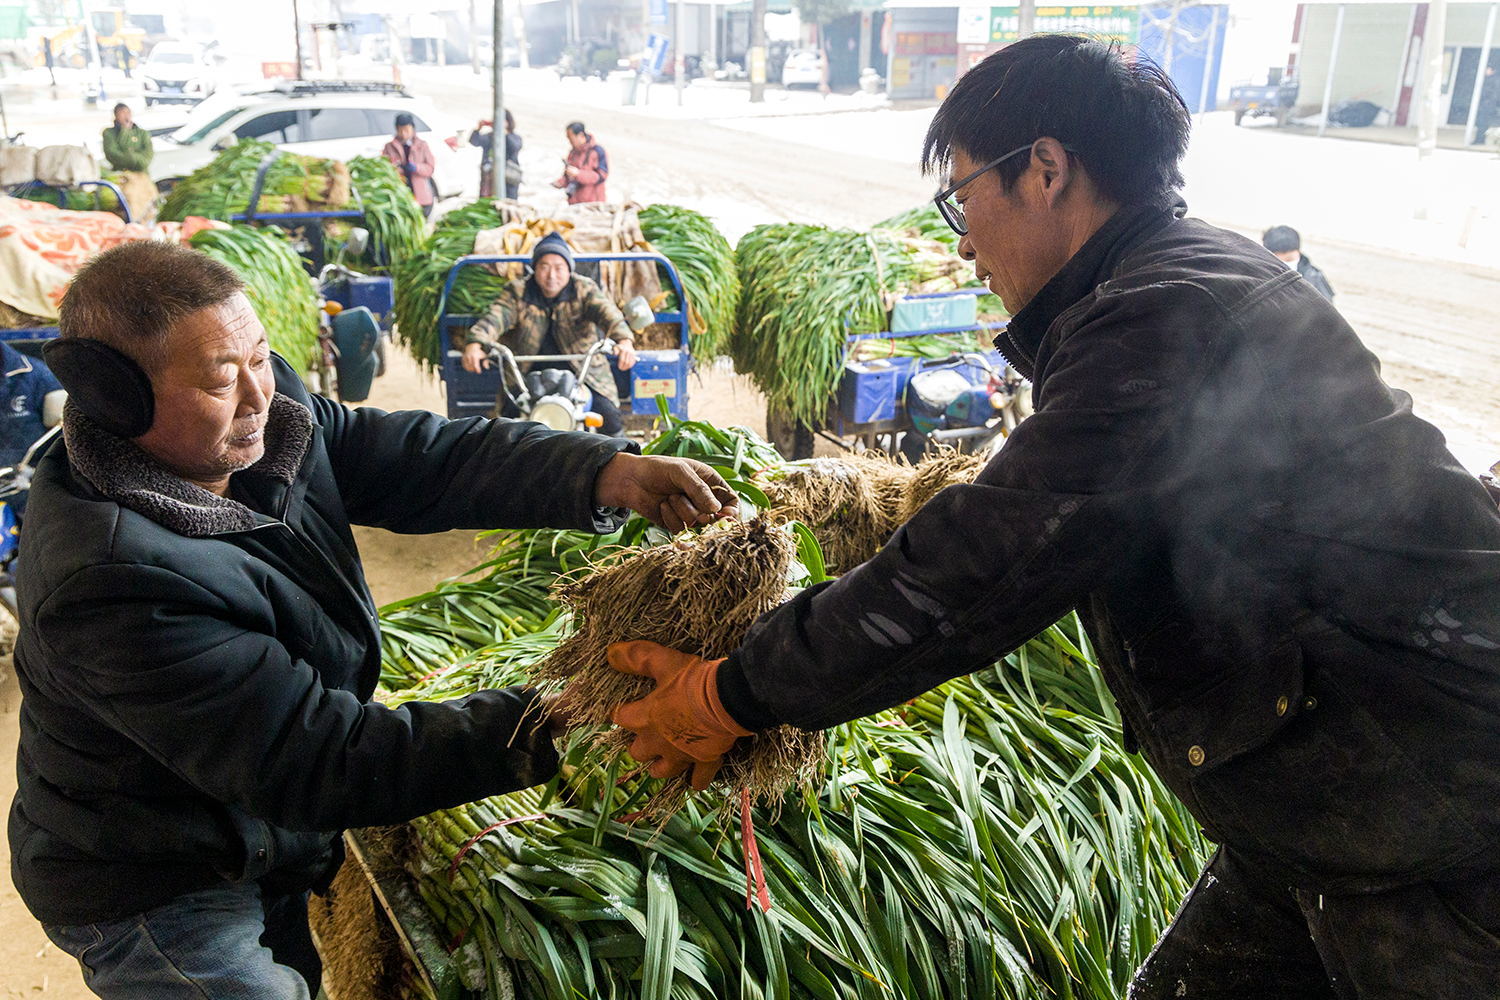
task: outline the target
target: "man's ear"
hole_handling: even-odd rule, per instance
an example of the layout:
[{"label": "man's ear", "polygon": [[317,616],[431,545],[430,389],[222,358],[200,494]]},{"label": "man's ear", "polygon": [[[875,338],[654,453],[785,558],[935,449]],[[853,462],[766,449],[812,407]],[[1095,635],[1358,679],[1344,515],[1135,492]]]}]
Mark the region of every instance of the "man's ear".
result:
[{"label": "man's ear", "polygon": [[1054,206],[1073,182],[1075,173],[1067,152],[1059,141],[1050,137],[1042,137],[1034,142],[1032,148],[1032,161],[1040,170],[1040,192],[1049,208]]}]

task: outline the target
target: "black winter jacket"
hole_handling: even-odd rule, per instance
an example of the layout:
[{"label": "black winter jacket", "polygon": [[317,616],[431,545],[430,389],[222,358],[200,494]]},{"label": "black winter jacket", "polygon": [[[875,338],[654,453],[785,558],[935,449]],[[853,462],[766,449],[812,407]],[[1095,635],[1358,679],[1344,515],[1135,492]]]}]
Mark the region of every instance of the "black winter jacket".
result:
[{"label": "black winter jacket", "polygon": [[547,780],[557,765],[551,741],[525,718],[534,696],[523,689],[484,691],[455,702],[387,708],[369,701],[379,676],[379,626],[350,529],[351,521],[409,533],[508,525],[613,530],[619,517],[592,507],[595,473],[625,445],[595,435],[559,434],[529,423],[475,419],[450,422],[429,413],[349,409],[307,394],[294,372],[279,359],[264,460],[232,477],[229,500],[170,476],[129,442],[110,436],[70,407],[64,437],[43,459],[33,483],[20,556],[21,629],[15,660],[23,691],[18,791],[9,819],[14,881],[27,906],[45,924],[79,924],[127,916],[223,880],[269,879],[288,888],[309,887],[330,874],[339,829],[399,822],[425,812]]},{"label": "black winter jacket", "polygon": [[1327,892],[1402,884],[1465,862],[1493,863],[1500,838],[1500,516],[1481,485],[1451,457],[1438,430],[1412,415],[1409,396],[1382,383],[1375,358],[1315,288],[1250,241],[1162,208],[1119,211],[1013,320],[998,345],[1034,382],[1037,407],[972,484],[947,489],[920,511],[873,560],[829,584],[810,589],[760,621],[718,674],[725,708],[748,727],[780,722],[818,729],[897,704],[941,682],[991,663],[1075,607],[1081,614],[1127,726],[1127,734],[1212,836],[1285,871],[1289,883]]}]

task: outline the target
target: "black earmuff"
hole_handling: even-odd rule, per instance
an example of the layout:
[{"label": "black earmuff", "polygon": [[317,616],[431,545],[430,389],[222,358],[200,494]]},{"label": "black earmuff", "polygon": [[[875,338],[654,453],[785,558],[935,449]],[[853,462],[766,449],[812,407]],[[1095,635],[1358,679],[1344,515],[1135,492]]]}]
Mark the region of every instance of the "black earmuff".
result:
[{"label": "black earmuff", "polygon": [[49,341],[42,349],[43,359],[66,391],[70,401],[88,417],[108,432],[124,438],[134,438],[148,432],[154,420],[154,395],[149,378],[137,362],[116,349],[100,341],[81,337],[69,337]]}]

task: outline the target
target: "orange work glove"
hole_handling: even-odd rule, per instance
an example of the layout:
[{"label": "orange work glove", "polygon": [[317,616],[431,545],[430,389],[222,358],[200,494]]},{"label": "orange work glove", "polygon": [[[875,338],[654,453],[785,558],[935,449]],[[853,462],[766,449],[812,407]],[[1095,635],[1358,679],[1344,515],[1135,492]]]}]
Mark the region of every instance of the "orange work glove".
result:
[{"label": "orange work glove", "polygon": [[614,723],[637,734],[628,751],[635,760],[650,764],[649,774],[665,780],[691,769],[691,786],[697,790],[706,789],[722,764],[722,758],[738,738],[753,734],[736,723],[723,707],[717,692],[716,673],[721,660],[707,660],[648,641],[614,643],[607,648],[608,663],[616,671],[654,679],[657,687],[643,699],[620,706],[612,715]]}]

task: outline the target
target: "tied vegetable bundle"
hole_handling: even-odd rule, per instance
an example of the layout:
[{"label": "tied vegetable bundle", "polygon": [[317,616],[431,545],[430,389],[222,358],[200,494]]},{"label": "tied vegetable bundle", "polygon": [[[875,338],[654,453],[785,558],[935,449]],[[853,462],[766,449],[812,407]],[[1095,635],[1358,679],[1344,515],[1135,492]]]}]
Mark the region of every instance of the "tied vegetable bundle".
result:
[{"label": "tied vegetable bundle", "polygon": [[739,280],[733,247],[706,216],[692,210],[671,205],[652,205],[641,209],[640,216],[642,230],[652,248],[666,256],[678,271],[690,312],[693,354],[703,358],[714,358],[726,349],[740,293]]},{"label": "tied vegetable bundle", "polygon": [[[457,259],[473,252],[477,233],[497,228],[507,221],[497,203],[482,199],[449,212],[437,222],[430,237],[416,251],[398,261],[393,271],[397,334],[420,363],[431,368],[440,367],[446,346],[438,332],[439,317],[444,307],[442,292],[449,270]],[[460,271],[445,308],[449,314],[482,315],[505,288],[506,279],[483,267],[465,267]]]},{"label": "tied vegetable bundle", "polygon": [[950,253],[957,254],[959,237],[942,217],[935,204],[928,200],[919,207],[902,212],[876,223],[875,228],[897,232],[907,236],[941,243]]},{"label": "tied vegetable bundle", "polygon": [[231,267],[246,282],[245,293],[267,333],[271,348],[285,358],[298,370],[304,370],[313,362],[318,333],[318,300],[314,284],[303,268],[301,259],[292,249],[283,232],[275,227],[258,228],[242,224],[223,229],[213,228],[200,230],[189,239],[189,245]]},{"label": "tied vegetable bundle", "polygon": [[[370,248],[362,260],[345,262],[372,271],[383,271],[417,250],[425,235],[425,221],[407,185],[392,165],[382,157],[357,157],[346,163],[278,151],[271,143],[245,138],[219,155],[215,160],[177,183],[161,208],[159,219],[179,221],[193,215],[225,221],[248,211],[261,164],[270,159],[254,209],[257,214],[361,210],[365,213],[357,222],[371,232]],[[350,220],[326,220],[322,224],[332,239],[344,239],[350,226]]]},{"label": "tied vegetable bundle", "polygon": [[750,375],[767,398],[767,408],[811,425],[821,424],[842,372],[846,336],[855,333],[875,332],[884,328],[887,298],[916,279],[903,245],[892,236],[789,223],[758,226],[743,237],[736,250],[742,292],[729,348],[738,371]]},{"label": "tied vegetable bundle", "polygon": [[260,214],[343,209],[351,205],[352,193],[348,168],[336,161],[280,152],[271,143],[245,138],[220,154],[213,161],[177,183],[160,209],[159,218],[165,221],[180,221],[192,215],[227,221],[234,215],[248,211],[261,162],[271,158],[254,210]]},{"label": "tied vegetable bundle", "polygon": [[848,336],[887,329],[887,313],[895,296],[905,293],[947,291],[960,287],[967,266],[938,242],[881,229],[867,233],[797,224],[757,226],[740,241],[736,251],[742,291],[729,350],[738,371],[749,374],[767,398],[767,410],[815,427],[822,424],[842,374]]},{"label": "tied vegetable bundle", "polygon": [[[646,639],[712,659],[730,654],[757,618],[783,603],[799,587],[816,581],[796,560],[799,537],[794,530],[760,519],[716,525],[693,538],[648,548],[559,588],[556,595],[572,617],[573,631],[532,674],[537,681],[565,680],[559,707],[576,729],[605,729],[596,742],[605,765],[619,762],[630,740],[627,732],[609,727],[612,710],[651,692],[650,680],[618,673],[604,665],[606,647],[622,639]],[[778,801],[790,788],[811,786],[822,766],[822,735],[782,726],[740,740],[727,755],[716,785],[729,790],[731,799]],[[689,792],[686,775],[669,781],[641,807],[645,816],[664,819],[682,806]]]},{"label": "tied vegetable bundle", "polygon": [[[940,245],[947,254],[957,255],[959,237],[942,217],[933,203],[929,200],[921,206],[896,215],[877,223],[875,228],[896,232],[906,237],[928,241]],[[982,296],[978,301],[980,318],[993,322],[1002,323],[1010,316],[997,296]],[[984,287],[974,274],[969,273],[959,278],[959,287]]]},{"label": "tied vegetable bundle", "polygon": [[[664,787],[620,761],[602,764],[587,735],[571,742],[560,775],[551,785],[435,813],[412,823],[405,865],[447,941],[463,984],[490,997],[791,998],[1118,998],[1203,862],[1204,850],[1190,818],[1154,775],[1120,747],[1120,721],[1090,659],[1077,621],[1070,616],[988,670],[955,680],[900,708],[838,727],[819,740],[824,764],[801,791],[761,808],[741,798],[730,831],[717,795],[690,797],[660,825],[634,819]],[[566,595],[673,541],[637,520],[607,539],[554,531],[499,533],[490,598],[506,606],[512,577],[523,580],[530,602],[536,575],[558,571]],[[390,700],[439,699],[537,678],[580,627],[564,613],[533,631],[498,640],[480,629],[475,647]],[[803,466],[788,467],[747,431],[668,421],[668,432],[647,450],[698,457],[723,470],[748,506],[788,518],[774,487]],[[799,535],[795,556],[780,554],[794,580],[759,580],[767,565],[758,554],[725,567],[729,549],[712,551],[721,571],[750,573],[729,590],[764,593],[821,577],[818,548]],[[972,464],[955,460],[903,472],[902,509],[914,509],[943,484],[973,477]]]},{"label": "tied vegetable bundle", "polygon": [[393,165],[383,157],[355,157],[347,163],[357,203],[364,213],[362,224],[371,234],[371,245],[366,254],[368,269],[384,273],[389,272],[394,263],[407,258],[418,250],[426,235],[426,221],[408,185]]}]

